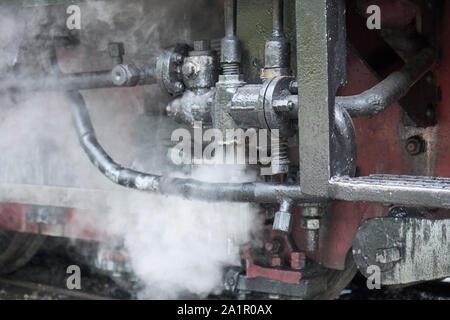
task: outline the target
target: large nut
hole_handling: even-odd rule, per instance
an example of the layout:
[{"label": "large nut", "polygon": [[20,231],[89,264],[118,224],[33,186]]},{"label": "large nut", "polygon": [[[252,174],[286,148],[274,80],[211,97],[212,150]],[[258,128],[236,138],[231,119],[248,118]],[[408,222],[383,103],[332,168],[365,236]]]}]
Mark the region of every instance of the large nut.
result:
[{"label": "large nut", "polygon": [[275,217],[273,225],[273,230],[285,233],[289,233],[291,231],[292,223],[292,215],[290,212],[280,211],[275,214]]},{"label": "large nut", "polygon": [[140,79],[140,72],[138,68],[132,64],[128,65],[124,65],[123,64],[116,66],[112,71],[112,82],[117,86],[134,86],[138,84]]},{"label": "large nut", "polygon": [[199,68],[198,64],[197,64],[192,61],[188,61],[188,62],[184,64],[182,70],[184,78],[185,77],[188,79],[192,80],[196,79],[200,71]]},{"label": "large nut", "polygon": [[308,230],[319,230],[320,228],[320,219],[303,219],[302,222],[302,228]]}]

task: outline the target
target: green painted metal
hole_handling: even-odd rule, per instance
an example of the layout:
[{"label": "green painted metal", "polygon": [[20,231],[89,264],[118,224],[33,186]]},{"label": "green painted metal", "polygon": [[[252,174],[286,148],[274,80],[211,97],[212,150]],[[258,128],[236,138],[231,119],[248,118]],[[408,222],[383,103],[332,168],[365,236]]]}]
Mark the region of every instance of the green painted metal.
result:
[{"label": "green painted metal", "polygon": [[297,16],[297,42],[298,78],[299,107],[300,165],[300,175],[301,187],[307,194],[328,197],[328,184],[331,177],[330,159],[330,136],[332,120],[332,106],[335,102],[330,89],[329,42],[329,32],[327,8],[329,0],[297,0],[296,12]]},{"label": "green painted metal", "polygon": [[[237,35],[241,42],[242,50],[242,61],[241,65],[244,78],[247,83],[261,83],[260,75],[261,70],[264,66],[264,43],[271,38],[272,30],[272,0],[238,0],[237,23]],[[295,0],[285,0],[285,32],[287,37],[291,42],[291,46],[294,51],[291,55],[292,59],[291,64],[294,71],[296,70],[296,65],[295,44],[296,40],[295,23]]]}]

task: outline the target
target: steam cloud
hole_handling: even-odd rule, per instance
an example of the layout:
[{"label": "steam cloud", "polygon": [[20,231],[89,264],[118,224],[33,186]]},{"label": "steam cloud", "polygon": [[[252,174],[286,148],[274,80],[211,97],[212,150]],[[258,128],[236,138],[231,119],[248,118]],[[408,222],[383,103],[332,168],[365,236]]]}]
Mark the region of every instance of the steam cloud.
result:
[{"label": "steam cloud", "polygon": [[[110,234],[123,238],[135,274],[144,283],[144,288],[138,295],[142,298],[175,298],[187,294],[195,294],[203,297],[218,290],[221,286],[223,266],[239,264],[238,245],[248,242],[261,224],[255,208],[248,204],[215,204],[150,195],[140,203],[113,203],[115,199],[104,199],[114,204],[111,212],[93,214],[81,223],[99,226]],[[114,187],[89,162],[79,145],[72,125],[68,107],[58,93],[19,94],[15,92],[6,92],[0,89],[0,181],[5,182],[112,189]],[[80,4],[82,15],[81,46],[72,50],[60,52],[60,65],[64,72],[91,71],[111,68],[111,62],[105,50],[109,41],[124,41],[126,50],[126,59],[145,62],[148,57],[156,55],[162,47],[182,41],[190,41],[193,36],[187,7],[195,11],[207,4],[213,6],[212,1],[148,1],[97,1]],[[168,140],[172,131],[180,126],[160,115],[169,101],[157,88],[148,87],[134,89],[108,89],[83,92],[101,143],[117,161],[134,168],[160,174],[184,174],[169,164],[167,156]],[[65,7],[21,8],[0,5],[0,79],[8,72],[18,68],[19,49],[25,37],[30,38],[30,30],[36,35],[47,35],[54,24],[64,25]],[[243,182],[256,179],[239,168],[200,168],[194,172],[194,177],[207,181]],[[209,24],[199,20],[201,30],[206,23],[211,37],[219,37],[223,26]],[[32,74],[38,71],[33,63],[20,66],[20,72]]]}]

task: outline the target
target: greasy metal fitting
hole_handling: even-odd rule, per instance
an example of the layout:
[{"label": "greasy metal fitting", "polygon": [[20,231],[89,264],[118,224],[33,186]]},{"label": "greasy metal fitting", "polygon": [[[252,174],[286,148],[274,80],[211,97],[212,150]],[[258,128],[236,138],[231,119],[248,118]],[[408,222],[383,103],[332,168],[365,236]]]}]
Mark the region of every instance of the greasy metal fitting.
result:
[{"label": "greasy metal fitting", "polygon": [[291,74],[290,65],[290,44],[284,33],[284,0],[272,0],[273,8],[273,25],[272,38],[265,43],[265,65],[261,73],[261,79],[268,79],[279,76],[288,76]]},{"label": "greasy metal fitting", "polygon": [[140,71],[135,65],[131,64],[126,65],[120,64],[119,63],[112,71],[112,79],[113,83],[117,86],[133,86],[137,85],[140,79]]},{"label": "greasy metal fitting", "polygon": [[240,41],[234,36],[229,37],[222,38],[221,47],[221,64],[223,71],[223,75],[236,75],[240,73],[241,54]]},{"label": "greasy metal fitting", "polygon": [[276,231],[283,233],[290,233],[292,228],[292,215],[290,211],[293,205],[292,200],[288,199],[287,200],[283,200],[280,206],[280,209],[275,215],[273,226],[273,230]]},{"label": "greasy metal fitting", "polygon": [[183,76],[185,80],[194,80],[197,78],[200,71],[200,67],[198,63],[195,61],[185,61],[182,68]]},{"label": "greasy metal fitting", "polygon": [[180,44],[172,48],[166,50],[158,57],[156,65],[156,76],[161,87],[165,90],[172,95],[177,95],[181,94],[185,90],[185,86],[183,82],[183,72],[182,68],[185,58],[188,54],[189,46],[184,44]]},{"label": "greasy metal fitting", "polygon": [[236,16],[237,0],[231,0],[229,1],[225,1],[224,9],[225,27],[225,36],[221,42],[221,56],[220,60],[223,71],[223,75],[240,75],[241,52],[240,43],[236,35]]},{"label": "greasy metal fitting", "polygon": [[[189,52],[189,56],[184,59],[182,70],[183,82],[187,89],[208,89],[214,87],[218,80],[218,69],[217,58],[211,51],[205,50],[196,50]],[[206,41],[198,41],[202,43],[194,42],[194,49],[209,49],[209,43],[203,43]]]},{"label": "greasy metal fitting", "polygon": [[323,217],[325,210],[324,206],[320,204],[310,205],[303,206],[302,211],[302,215],[301,228],[305,230],[306,238],[306,252],[316,252],[319,247],[319,233],[321,226],[321,218]]},{"label": "greasy metal fitting", "polygon": [[[298,105],[298,97],[290,95],[290,93],[288,89],[290,84],[294,79],[293,77],[288,77],[283,76],[279,77],[275,77],[265,81],[261,90],[261,94],[260,98],[263,111],[264,109],[264,118],[267,124],[267,128],[272,129],[278,129],[279,131],[280,137],[287,138],[292,137],[296,132],[295,128],[291,125],[291,120],[298,118],[298,110],[296,107],[296,102]],[[286,108],[286,112],[279,112]]]},{"label": "greasy metal fitting", "polygon": [[124,87],[130,87],[140,85],[152,84],[156,82],[154,75],[154,70],[151,68],[142,67],[138,67],[133,64],[120,64],[113,69],[111,73],[112,81],[114,85]]},{"label": "greasy metal fitting", "polygon": [[267,79],[278,76],[289,76],[291,72],[290,69],[290,44],[288,40],[284,37],[280,37],[278,38],[274,38],[266,42],[265,47],[265,66],[261,73],[261,79]]}]

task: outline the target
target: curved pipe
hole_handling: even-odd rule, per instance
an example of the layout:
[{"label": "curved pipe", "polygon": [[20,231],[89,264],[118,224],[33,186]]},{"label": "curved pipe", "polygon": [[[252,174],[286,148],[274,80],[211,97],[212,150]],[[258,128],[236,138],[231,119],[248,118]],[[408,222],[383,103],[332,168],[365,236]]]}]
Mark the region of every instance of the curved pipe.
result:
[{"label": "curved pipe", "polygon": [[165,195],[175,195],[182,196],[188,199],[195,199],[221,202],[225,201],[267,203],[275,203],[287,198],[300,202],[317,202],[318,199],[303,194],[299,185],[289,185],[257,182],[240,184],[234,183],[210,183],[189,179],[185,179],[160,176],[128,169],[115,162],[106,152],[98,142],[85,102],[80,93],[71,91],[64,93],[70,104],[74,124],[82,146],[92,163],[108,178],[115,183],[126,187],[148,192],[159,193]]},{"label": "curved pipe", "polygon": [[434,50],[431,48],[426,48],[409,60],[407,64],[399,71],[393,73],[374,87],[358,95],[340,97],[336,97],[336,106],[341,107],[347,110],[352,118],[366,116],[371,117],[380,113],[406,95],[411,87],[432,67],[434,59]]},{"label": "curved pipe", "polygon": [[384,80],[372,88],[358,95],[345,97],[336,97],[336,106],[346,109],[352,118],[361,117],[371,117],[375,116],[406,95],[411,87],[419,81],[426,72],[432,67],[434,60],[434,50],[431,48],[426,48],[409,60],[407,64],[399,71],[392,73]]}]

